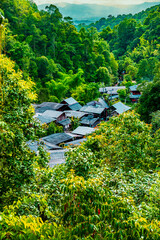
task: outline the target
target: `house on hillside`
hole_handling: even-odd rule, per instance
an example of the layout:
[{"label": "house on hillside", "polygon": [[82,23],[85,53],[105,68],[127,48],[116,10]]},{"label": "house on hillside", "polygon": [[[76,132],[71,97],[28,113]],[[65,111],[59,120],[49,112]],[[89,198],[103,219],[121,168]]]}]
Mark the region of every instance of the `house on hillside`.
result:
[{"label": "house on hillside", "polygon": [[68,118],[67,118],[63,120],[58,122],[57,123],[62,126],[64,131],[68,130],[70,128],[71,124],[71,120]]},{"label": "house on hillside", "polygon": [[56,119],[56,122],[62,121],[62,120],[66,119],[66,116],[64,112],[51,110],[46,110],[41,116],[45,117],[50,118]]},{"label": "house on hillside", "polygon": [[68,110],[70,109],[67,104],[63,104],[52,102],[44,102],[40,104],[34,104],[33,106],[35,109],[35,113],[43,113],[47,110],[51,110],[60,111]]},{"label": "house on hillside", "polygon": [[88,115],[88,113],[83,112],[79,111],[67,110],[68,111],[64,111],[66,115],[66,117],[72,118],[72,117],[80,119],[83,117]]},{"label": "house on hillside", "polygon": [[82,107],[74,98],[70,97],[70,98],[65,99],[60,103],[63,104],[67,104],[70,109],[75,111],[79,111],[81,108]]},{"label": "house on hillside", "polygon": [[123,113],[131,109],[132,108],[126,105],[121,102],[119,102],[113,105],[109,108],[109,114],[108,112],[109,116],[115,116]]},{"label": "house on hillside", "polygon": [[26,142],[27,146],[30,148],[31,152],[36,152],[34,153],[38,154],[38,150],[39,146],[41,146],[45,149],[44,150],[48,151],[49,150],[57,150],[62,149],[62,148],[54,144],[49,143],[45,141],[41,140],[38,142],[39,141],[34,141],[28,140],[30,141]]},{"label": "house on hillside", "polygon": [[79,110],[82,112],[89,113],[87,114],[92,114],[95,118],[99,117],[101,119],[106,119],[107,115],[107,109],[103,107],[98,107],[86,105],[84,106]]},{"label": "house on hillside", "polygon": [[41,125],[46,124],[48,125],[49,124],[52,122],[56,122],[56,118],[49,117],[45,116],[43,116],[40,114],[36,114],[34,117]]},{"label": "house on hillside", "polygon": [[82,126],[77,127],[72,133],[73,134],[74,134],[78,135],[82,137],[92,133],[96,130],[93,128]]},{"label": "house on hillside", "polygon": [[75,140],[73,139],[75,138],[71,135],[66,133],[54,133],[56,134],[52,134],[48,136],[43,137],[42,140],[48,143],[52,144],[57,145],[68,142],[69,141]]},{"label": "house on hillside", "polygon": [[133,103],[138,102],[139,99],[141,95],[140,91],[136,88],[138,88],[138,85],[132,85],[134,86],[130,86],[129,89],[130,93],[129,97]]},{"label": "house on hillside", "polygon": [[100,122],[100,118],[99,117],[95,118],[94,117],[93,115],[90,115],[83,117],[80,122],[81,125],[83,126],[92,127],[93,128],[97,126]]},{"label": "house on hillside", "polygon": [[99,88],[99,91],[102,95],[104,93],[109,94],[109,100],[113,100],[114,99],[119,98],[118,93],[117,91],[123,89],[127,88],[124,86],[111,86],[113,87],[109,87]]}]

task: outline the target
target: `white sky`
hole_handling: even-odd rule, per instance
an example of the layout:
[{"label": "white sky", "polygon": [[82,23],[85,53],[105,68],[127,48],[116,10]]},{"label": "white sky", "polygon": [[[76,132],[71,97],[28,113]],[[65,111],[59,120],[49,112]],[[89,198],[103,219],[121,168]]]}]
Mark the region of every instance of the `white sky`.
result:
[{"label": "white sky", "polygon": [[144,2],[160,2],[160,0],[98,0],[100,1],[96,0],[34,0],[35,3],[39,5],[40,4],[50,3],[54,4],[58,2],[60,3],[61,2],[65,2],[77,4],[86,3],[94,4],[113,5],[126,4],[124,5],[133,4],[140,4]]}]

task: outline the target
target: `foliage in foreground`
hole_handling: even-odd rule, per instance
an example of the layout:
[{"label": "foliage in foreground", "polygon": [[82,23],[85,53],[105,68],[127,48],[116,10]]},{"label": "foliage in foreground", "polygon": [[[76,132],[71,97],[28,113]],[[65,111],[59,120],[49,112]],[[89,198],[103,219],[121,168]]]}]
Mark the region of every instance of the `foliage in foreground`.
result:
[{"label": "foliage in foreground", "polygon": [[159,150],[159,130],[153,135],[151,127],[138,119],[138,116],[133,113],[129,113],[111,119],[109,122],[101,124],[96,133],[91,136],[79,147],[70,150],[67,157],[66,164],[58,166],[52,169],[40,169],[37,165],[34,169],[35,173],[35,177],[30,184],[24,185],[19,200],[10,205],[6,206],[0,218],[0,231],[1,239],[90,239],[142,239],[155,240],[160,238],[160,212],[159,208],[160,200],[160,174],[158,171],[160,159]]}]

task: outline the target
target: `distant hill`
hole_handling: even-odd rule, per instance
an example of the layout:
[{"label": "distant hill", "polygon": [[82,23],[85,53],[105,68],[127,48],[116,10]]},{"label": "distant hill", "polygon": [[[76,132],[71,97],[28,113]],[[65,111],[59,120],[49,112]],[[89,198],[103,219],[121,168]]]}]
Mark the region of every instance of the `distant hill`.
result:
[{"label": "distant hill", "polygon": [[[130,14],[128,13],[134,14],[153,6],[160,4],[160,2],[146,2],[141,4],[135,5],[128,5],[110,6],[94,4],[78,4],[61,3],[57,3],[55,4],[59,9],[63,16],[69,16],[73,18],[74,22],[76,22],[80,23],[85,22],[90,23],[88,22],[93,22],[103,17],[107,18],[108,16],[109,15],[116,16],[120,14]],[[51,4],[43,4],[38,6],[39,10],[45,10],[45,7]]]}]

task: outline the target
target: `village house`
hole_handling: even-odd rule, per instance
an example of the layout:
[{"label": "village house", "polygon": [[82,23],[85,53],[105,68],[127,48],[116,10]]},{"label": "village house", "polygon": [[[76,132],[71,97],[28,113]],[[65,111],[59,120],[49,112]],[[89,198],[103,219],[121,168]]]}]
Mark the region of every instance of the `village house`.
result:
[{"label": "village house", "polygon": [[62,126],[64,131],[68,130],[70,128],[71,124],[71,120],[69,118],[65,118],[67,119],[63,119],[62,121],[57,122],[58,124]]},{"label": "village house", "polygon": [[41,139],[46,142],[51,144],[58,145],[69,141],[74,140],[74,137],[69,134],[65,133],[54,133],[56,134],[52,134],[44,137]]},{"label": "village house", "polygon": [[111,106],[108,110],[110,112],[108,114],[111,118],[111,116],[115,116],[123,113],[131,109],[132,108],[126,105],[121,102],[119,102]]},{"label": "village house", "polygon": [[72,134],[81,135],[79,136],[83,137],[94,132],[96,130],[94,128],[82,126],[77,127],[73,132],[72,130]]},{"label": "village house", "polygon": [[47,110],[40,116],[47,117],[48,117],[56,119],[56,122],[62,121],[62,120],[66,119],[66,116],[64,112],[51,110]]},{"label": "village house", "polygon": [[62,101],[61,104],[67,104],[70,109],[75,111],[79,111],[81,108],[82,107],[74,98],[70,97],[71,98],[68,98]]},{"label": "village house", "polygon": [[103,107],[99,107],[86,105],[84,106],[79,110],[82,112],[89,113],[87,114],[92,114],[95,118],[99,117],[102,121],[103,118],[105,120],[107,116],[107,109]]},{"label": "village house", "polygon": [[35,109],[35,113],[43,113],[47,110],[63,111],[68,110],[70,109],[67,104],[63,104],[52,102],[44,102],[40,104],[35,104],[33,105]]},{"label": "village house", "polygon": [[68,111],[64,111],[67,117],[72,118],[72,117],[75,118],[81,119],[83,117],[88,115],[90,113],[87,113],[79,111],[67,110]]},{"label": "village house", "polygon": [[122,89],[126,89],[126,87],[124,86],[111,86],[113,87],[109,87],[99,88],[99,92],[102,94],[105,93],[109,95],[109,100],[113,100],[114,99],[119,98],[118,92],[117,91]]},{"label": "village house", "polygon": [[140,91],[136,88],[138,88],[138,85],[132,85],[134,86],[130,86],[129,89],[130,93],[129,97],[133,103],[138,102],[139,99],[141,95]]},{"label": "village house", "polygon": [[97,126],[100,122],[100,118],[98,117],[99,118],[94,118],[94,116],[93,115],[89,115],[87,116],[82,118],[80,122],[81,125],[83,126],[92,127],[93,128]]}]

